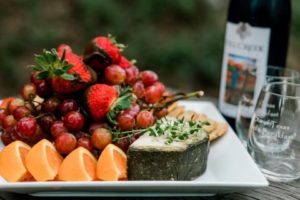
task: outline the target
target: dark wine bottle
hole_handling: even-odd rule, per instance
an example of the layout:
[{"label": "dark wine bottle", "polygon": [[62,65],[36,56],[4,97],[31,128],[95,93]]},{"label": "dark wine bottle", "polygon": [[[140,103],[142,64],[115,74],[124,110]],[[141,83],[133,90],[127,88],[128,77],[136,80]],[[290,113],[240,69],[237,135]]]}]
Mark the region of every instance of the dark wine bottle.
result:
[{"label": "dark wine bottle", "polygon": [[[265,73],[268,65],[285,67],[288,47],[289,36],[291,16],[291,0],[231,0],[229,5],[224,46],[219,102],[219,108],[222,114],[229,120],[231,125],[236,117],[237,107],[243,82],[245,71],[255,67],[258,73]],[[253,88],[253,93],[257,92],[255,88],[258,88],[257,84]]]}]

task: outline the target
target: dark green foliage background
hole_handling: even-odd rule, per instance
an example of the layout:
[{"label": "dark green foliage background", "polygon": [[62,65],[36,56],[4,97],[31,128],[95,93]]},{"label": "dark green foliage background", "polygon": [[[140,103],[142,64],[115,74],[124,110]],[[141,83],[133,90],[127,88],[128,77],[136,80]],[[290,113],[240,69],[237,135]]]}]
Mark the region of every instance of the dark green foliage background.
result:
[{"label": "dark green foliage background", "polygon": [[[149,69],[157,71],[161,79],[170,87],[189,91],[199,89],[204,89],[208,95],[217,97],[218,93],[226,15],[228,0],[222,0],[85,0],[54,0],[48,1],[26,0],[0,1],[0,98],[9,95],[15,95],[22,84],[28,81],[29,73],[25,66],[33,63],[33,53],[39,53],[44,48],[50,49],[61,43],[70,44],[76,53],[82,53],[85,45],[93,36],[112,34],[116,36],[119,42],[129,45],[124,54],[129,58],[138,60],[138,66],[142,69]],[[293,68],[299,67],[300,37],[300,0],[293,0],[293,20],[288,63]]]}]

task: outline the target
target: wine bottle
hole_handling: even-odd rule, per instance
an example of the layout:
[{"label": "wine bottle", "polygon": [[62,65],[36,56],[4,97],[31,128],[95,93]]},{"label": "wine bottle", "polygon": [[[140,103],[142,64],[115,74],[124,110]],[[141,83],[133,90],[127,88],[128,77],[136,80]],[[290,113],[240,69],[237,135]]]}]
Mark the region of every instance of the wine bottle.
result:
[{"label": "wine bottle", "polygon": [[[243,82],[243,75],[248,69],[255,68],[260,73],[265,73],[268,65],[285,67],[288,47],[289,36],[291,16],[291,0],[231,0],[229,6],[225,37],[220,89],[219,100],[219,108],[221,112],[229,122],[233,125],[237,110],[237,107]],[[253,89],[253,93],[260,87],[257,83]]]}]

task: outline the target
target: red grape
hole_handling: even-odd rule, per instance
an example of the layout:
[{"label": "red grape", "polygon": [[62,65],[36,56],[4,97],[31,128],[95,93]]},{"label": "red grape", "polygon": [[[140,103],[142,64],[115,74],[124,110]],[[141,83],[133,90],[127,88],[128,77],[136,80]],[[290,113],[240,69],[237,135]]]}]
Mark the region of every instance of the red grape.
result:
[{"label": "red grape", "polygon": [[36,83],[36,89],[38,96],[39,96],[43,98],[47,98],[51,96],[52,95],[52,91],[50,86],[45,80],[41,80],[41,82]]},{"label": "red grape", "polygon": [[127,138],[122,138],[114,144],[117,146],[121,149],[126,153],[128,149],[130,144],[130,140]]},{"label": "red grape", "polygon": [[71,131],[79,131],[83,128],[85,121],[85,120],[84,116],[80,113],[76,111],[72,111],[68,113],[64,116],[64,117],[63,121],[67,129]]},{"label": "red grape", "polygon": [[159,82],[157,82],[153,84],[162,94],[163,96],[165,92],[165,87],[163,83]]},{"label": "red grape", "polygon": [[64,124],[63,121],[55,121],[52,125],[50,131],[52,135],[52,136],[56,138],[58,136],[63,132],[67,132],[67,129]]},{"label": "red grape", "polygon": [[10,133],[7,131],[3,131],[1,134],[1,139],[4,145],[7,145],[11,143],[12,141],[13,143],[13,138],[12,140]]},{"label": "red grape", "polygon": [[141,72],[140,75],[143,83],[146,87],[151,85],[155,83],[156,81],[157,83],[158,78],[157,74],[155,72],[148,70]]},{"label": "red grape", "polygon": [[149,104],[153,104],[156,103],[160,101],[163,95],[165,88],[163,84],[159,82],[156,83],[146,88],[145,93],[145,98],[146,102],[151,103]]},{"label": "red grape", "polygon": [[60,100],[56,97],[52,97],[50,98],[45,100],[42,105],[42,110],[45,112],[52,113],[56,113],[58,111],[58,107],[60,103]]},{"label": "red grape", "polygon": [[138,127],[141,128],[147,128],[153,125],[155,120],[153,114],[151,112],[146,110],[142,110],[137,116],[136,120],[137,124]]},{"label": "red grape", "polygon": [[6,130],[10,136],[13,141],[20,140],[24,141],[24,137],[21,137],[17,130],[16,126],[14,126]]},{"label": "red grape", "polygon": [[106,146],[112,142],[112,136],[109,130],[107,129],[101,128],[97,128],[92,134],[91,141],[94,147],[100,150],[104,149]]},{"label": "red grape", "polygon": [[106,80],[110,82],[110,83],[115,85],[120,84],[124,82],[126,78],[126,73],[124,69],[118,65],[109,65],[105,70],[104,75]]},{"label": "red grape", "polygon": [[47,133],[50,133],[51,132],[51,128],[56,119],[55,118],[53,115],[48,115],[41,117],[40,121],[40,125],[43,131]]},{"label": "red grape", "polygon": [[89,127],[89,133],[93,133],[95,129],[100,128],[108,128],[109,127],[107,123],[101,122],[92,122]]},{"label": "red grape", "polygon": [[21,90],[21,94],[24,100],[33,100],[35,98],[36,94],[36,88],[34,84],[30,83],[29,84],[25,84]]},{"label": "red grape", "polygon": [[20,136],[24,137],[24,138],[33,136],[35,134],[37,127],[37,123],[35,118],[31,117],[24,117],[18,121],[16,125],[17,129],[18,132]]},{"label": "red grape", "polygon": [[66,115],[69,112],[73,111],[77,111],[79,108],[75,100],[71,99],[68,99],[64,100],[61,104],[60,102],[59,109],[62,115]]},{"label": "red grape", "polygon": [[143,85],[142,81],[137,81],[133,86],[133,92],[137,97],[138,98],[140,99],[144,97],[145,90],[144,83]]},{"label": "red grape", "polygon": [[6,110],[1,108],[0,111],[0,127],[2,123],[2,121],[7,115],[7,114]]},{"label": "red grape", "polygon": [[125,131],[126,130],[132,130],[135,124],[135,120],[133,116],[129,114],[119,114],[117,118],[118,126],[121,130]]},{"label": "red grape", "polygon": [[19,98],[14,98],[16,99],[13,99],[10,103],[8,107],[8,111],[11,115],[15,109],[20,106],[24,106],[25,103],[23,102],[25,101]]},{"label": "red grape", "polygon": [[66,132],[62,132],[55,140],[55,145],[57,150],[62,154],[68,154],[76,148],[77,141],[76,140],[75,136],[70,133]]},{"label": "red grape", "polygon": [[8,115],[4,117],[2,121],[2,128],[6,130],[7,129],[13,127],[17,122],[13,116],[14,115]]},{"label": "red grape", "polygon": [[43,131],[41,127],[38,125],[34,134],[34,135],[27,139],[29,144],[33,145],[43,139],[47,137],[46,136]]},{"label": "red grape", "polygon": [[139,70],[136,66],[132,66],[130,67],[125,69],[126,73],[126,78],[125,82],[128,84],[132,85],[133,84],[138,80]]},{"label": "red grape", "polygon": [[20,120],[21,118],[26,117],[31,115],[31,111],[26,107],[25,106],[22,106],[18,107],[14,110],[13,115],[16,120]]},{"label": "red grape", "polygon": [[128,109],[123,111],[124,114],[128,114],[132,116],[132,117],[136,117],[140,110],[140,106],[138,104],[134,104],[133,106],[132,104],[132,107]]},{"label": "red grape", "polygon": [[92,151],[93,149],[93,145],[90,138],[88,137],[82,137],[78,139],[77,143],[77,147],[81,146],[82,147],[86,148],[87,150]]}]

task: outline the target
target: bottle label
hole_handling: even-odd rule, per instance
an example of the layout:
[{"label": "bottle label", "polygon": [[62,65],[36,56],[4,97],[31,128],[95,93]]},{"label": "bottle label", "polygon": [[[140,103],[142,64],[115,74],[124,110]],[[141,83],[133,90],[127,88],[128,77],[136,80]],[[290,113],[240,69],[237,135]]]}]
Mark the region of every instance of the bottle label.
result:
[{"label": "bottle label", "polygon": [[[226,28],[223,60],[219,102],[219,107],[222,113],[227,116],[235,118],[237,111],[237,106],[241,96],[246,78],[247,70],[256,68],[256,72],[260,74],[265,74],[266,72],[269,48],[270,36],[271,29],[251,26],[250,24],[241,22],[239,23],[234,23],[228,22]],[[257,77],[253,82],[251,86],[247,85],[248,91],[246,91],[253,94],[255,100],[264,82],[263,76],[259,76],[262,78]],[[247,81],[248,84],[252,82],[251,81]]]}]

